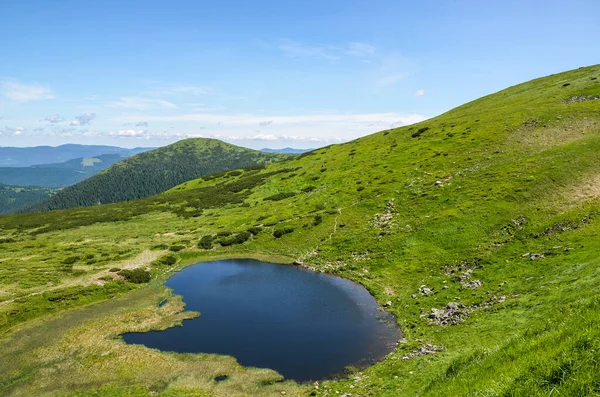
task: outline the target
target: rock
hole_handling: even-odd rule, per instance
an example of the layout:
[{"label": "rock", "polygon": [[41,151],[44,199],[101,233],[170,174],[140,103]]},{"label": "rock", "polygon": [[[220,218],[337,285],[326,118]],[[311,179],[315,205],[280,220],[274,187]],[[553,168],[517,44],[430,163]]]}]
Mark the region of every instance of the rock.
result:
[{"label": "rock", "polygon": [[388,301],[384,303],[383,306],[386,307],[391,307],[392,303],[391,301]]},{"label": "rock", "polygon": [[414,294],[411,294],[411,298],[415,299],[418,297]]},{"label": "rock", "polygon": [[461,285],[466,288],[475,289],[481,287],[483,284],[483,282],[479,280],[473,280],[471,281],[465,282]]},{"label": "rock", "polygon": [[545,257],[544,254],[540,254],[532,253],[530,256],[530,260],[534,261],[535,260],[541,259]]},{"label": "rock", "polygon": [[507,284],[507,283],[508,282],[504,281],[498,285],[500,286],[498,287],[501,287]]},{"label": "rock", "polygon": [[443,287],[444,291],[445,290],[449,288],[449,286],[445,285]]},{"label": "rock", "polygon": [[298,260],[295,260],[293,263],[293,265],[300,266],[304,266],[304,263]]}]

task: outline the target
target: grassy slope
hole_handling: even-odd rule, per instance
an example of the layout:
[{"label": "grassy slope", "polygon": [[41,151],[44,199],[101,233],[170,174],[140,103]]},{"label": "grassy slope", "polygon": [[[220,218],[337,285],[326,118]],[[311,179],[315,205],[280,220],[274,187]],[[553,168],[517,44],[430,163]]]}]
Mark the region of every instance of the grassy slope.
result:
[{"label": "grassy slope", "polygon": [[105,204],[137,199],[154,195],[186,181],[205,175],[248,166],[266,164],[286,158],[286,155],[264,153],[231,145],[214,139],[194,138],[180,141],[174,144],[139,154],[113,165],[91,178],[65,189],[50,199],[35,206],[33,210],[43,211],[95,205],[99,202]]},{"label": "grassy slope", "polygon": [[[600,66],[592,66],[528,82],[472,102],[421,124],[378,133],[346,144],[327,147],[262,169],[191,181],[157,197],[129,203],[42,214],[0,217],[0,292],[3,338],[0,359],[0,390],[17,395],[97,391],[95,395],[146,395],[150,390],[166,395],[282,395],[331,395],[340,394],[396,396],[409,395],[448,396],[452,395],[491,396],[600,395],[600,308],[597,287],[600,277],[600,162],[600,100],[564,103],[575,95],[600,95]],[[169,310],[156,307],[166,294],[160,283],[173,269],[156,263],[150,267],[155,279],[145,288],[106,279],[103,287],[89,284],[105,275],[111,266],[145,266],[163,253],[163,245],[186,245],[179,253],[178,269],[199,259],[219,256],[277,255],[304,262],[307,267],[342,275],[365,285],[381,303],[389,300],[407,339],[386,360],[345,380],[321,382],[318,389],[286,382],[273,384],[273,373],[259,373],[215,361],[216,356],[167,354],[125,344],[111,337],[126,330],[159,328],[181,320],[179,300],[170,297]],[[264,230],[243,244],[205,250],[195,247],[200,237],[226,230],[237,232],[259,224]],[[443,327],[430,324],[426,315],[454,300],[469,307],[469,314],[461,324]],[[446,346],[441,352],[405,360],[401,359],[425,343]],[[232,374],[232,382],[214,383],[211,377],[223,373]],[[50,340],[40,337],[61,324],[64,330]],[[280,201],[264,200],[278,193],[298,193]],[[295,231],[275,239],[272,232],[286,227]],[[472,289],[462,283],[477,280],[484,284]],[[421,285],[434,289],[428,296],[418,292]],[[69,256],[77,258],[72,267],[63,263]],[[545,254],[533,261],[530,254]]]}]

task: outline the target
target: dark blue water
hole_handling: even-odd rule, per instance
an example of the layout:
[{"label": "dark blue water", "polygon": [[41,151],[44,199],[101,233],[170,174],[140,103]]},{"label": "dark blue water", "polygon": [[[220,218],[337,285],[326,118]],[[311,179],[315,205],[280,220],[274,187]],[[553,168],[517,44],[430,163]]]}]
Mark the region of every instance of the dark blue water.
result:
[{"label": "dark blue water", "polygon": [[170,278],[165,285],[182,296],[187,309],[200,312],[200,318],[184,321],[182,327],[144,333],[131,333],[123,335],[125,342],[140,344],[166,351],[225,354],[235,357],[241,365],[275,369],[287,379],[299,381],[318,380],[341,374],[348,365],[364,366],[382,358],[393,349],[400,336],[391,316],[378,310],[378,305],[372,296],[363,287],[348,280],[328,275],[315,273],[298,267],[274,264],[251,260],[228,260],[203,263],[188,267]]}]

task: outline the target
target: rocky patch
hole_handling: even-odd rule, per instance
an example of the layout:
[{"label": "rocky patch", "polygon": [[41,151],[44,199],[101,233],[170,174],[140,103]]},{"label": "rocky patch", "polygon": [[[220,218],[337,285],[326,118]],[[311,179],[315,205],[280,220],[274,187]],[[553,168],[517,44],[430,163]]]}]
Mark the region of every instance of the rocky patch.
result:
[{"label": "rocky patch", "polygon": [[405,361],[412,359],[416,357],[424,356],[438,352],[446,349],[444,345],[439,345],[425,344],[421,346],[416,350],[414,350],[401,358]]}]

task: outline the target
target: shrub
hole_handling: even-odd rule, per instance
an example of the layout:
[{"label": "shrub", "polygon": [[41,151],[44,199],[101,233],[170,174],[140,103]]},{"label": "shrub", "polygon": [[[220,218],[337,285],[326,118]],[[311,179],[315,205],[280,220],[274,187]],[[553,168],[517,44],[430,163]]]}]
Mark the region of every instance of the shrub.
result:
[{"label": "shrub", "polygon": [[198,248],[202,248],[207,250],[212,248],[212,242],[214,241],[215,237],[211,235],[206,235],[201,238],[198,244]]},{"label": "shrub", "polygon": [[161,257],[153,263],[156,265],[163,265],[170,266],[174,265],[177,261],[176,257],[173,255],[169,254]]},{"label": "shrub", "polygon": [[292,192],[286,192],[284,193],[278,193],[264,198],[263,201],[278,201],[291,197],[295,196],[298,193]]},{"label": "shrub", "polygon": [[359,186],[356,190],[359,192],[365,189],[364,186]]},{"label": "shrub", "polygon": [[247,231],[244,231],[227,238],[223,238],[218,241],[221,245],[222,246],[228,246],[236,244],[241,244],[248,240],[252,235],[253,234]]},{"label": "shrub", "polygon": [[144,269],[140,268],[135,269],[131,270],[124,269],[117,273],[124,277],[127,281],[132,283],[139,284],[146,283],[150,281],[151,277],[150,273]]},{"label": "shrub", "polygon": [[79,256],[72,256],[65,258],[62,262],[62,264],[73,264],[80,259]]},{"label": "shrub", "polygon": [[121,271],[120,270],[122,269],[115,267],[112,268],[108,271],[114,273]]},{"label": "shrub", "polygon": [[322,219],[323,219],[321,215],[315,215],[313,222],[314,227],[315,226],[319,225],[322,221]]},{"label": "shrub", "polygon": [[429,130],[429,127],[422,127],[415,132],[410,135],[414,138],[418,137],[428,130]]},{"label": "shrub", "polygon": [[257,226],[255,226],[247,229],[247,231],[251,233],[252,235],[256,235],[262,231],[262,228]]},{"label": "shrub", "polygon": [[159,244],[151,247],[151,250],[164,250],[168,249],[168,245],[166,244]]},{"label": "shrub", "polygon": [[322,168],[321,167],[320,172],[324,172],[328,169],[326,168]]},{"label": "shrub", "polygon": [[323,210],[325,209],[325,205],[323,204],[318,204],[315,206],[316,210]]},{"label": "shrub", "polygon": [[169,250],[173,252],[178,252],[184,249],[186,247],[182,245],[174,245],[169,247]]},{"label": "shrub", "polygon": [[295,229],[289,227],[287,228],[286,228],[274,230],[273,235],[275,238],[279,238],[286,234],[292,233],[294,230]]},{"label": "shrub", "polygon": [[238,176],[242,174],[242,171],[236,170],[234,171],[230,171],[228,174],[228,176]]},{"label": "shrub", "polygon": [[232,232],[227,230],[225,231],[221,231],[217,233],[217,236],[220,237],[226,237],[231,235],[232,233]]},{"label": "shrub", "polygon": [[310,186],[306,187],[302,189],[300,190],[305,193],[309,193],[315,190],[317,188],[314,186]]}]

